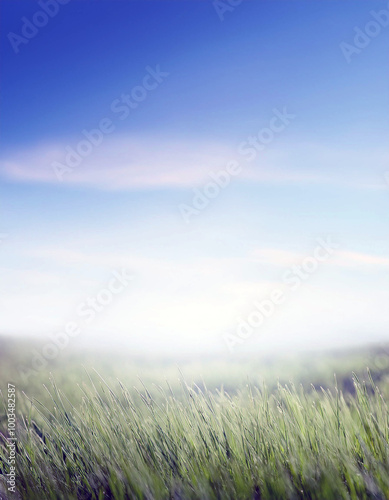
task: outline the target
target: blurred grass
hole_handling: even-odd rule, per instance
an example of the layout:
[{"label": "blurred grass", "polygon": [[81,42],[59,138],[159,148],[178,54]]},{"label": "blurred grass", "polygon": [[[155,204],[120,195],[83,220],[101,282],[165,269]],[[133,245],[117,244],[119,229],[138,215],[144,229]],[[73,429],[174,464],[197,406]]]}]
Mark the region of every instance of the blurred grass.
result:
[{"label": "blurred grass", "polygon": [[[386,348],[374,347],[345,352],[279,357],[275,359],[256,357],[221,359],[182,359],[179,368],[174,360],[143,359],[115,353],[65,351],[51,364],[27,379],[20,376],[20,366],[26,366],[36,345],[2,341],[0,367],[3,395],[8,381],[17,386],[18,440],[17,481],[20,498],[33,499],[252,499],[293,498],[310,499],[389,499],[389,455],[388,368]],[[7,474],[6,429],[4,420],[0,425],[0,473]],[[4,482],[0,481],[0,498],[7,498]],[[0,403],[0,416],[6,413],[4,403]]]}]

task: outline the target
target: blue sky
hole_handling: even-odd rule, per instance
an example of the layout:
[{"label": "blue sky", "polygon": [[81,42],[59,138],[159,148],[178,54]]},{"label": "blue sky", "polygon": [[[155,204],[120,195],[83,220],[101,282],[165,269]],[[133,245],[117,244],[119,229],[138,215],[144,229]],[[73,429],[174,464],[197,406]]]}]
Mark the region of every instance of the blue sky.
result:
[{"label": "blue sky", "polygon": [[[128,268],[134,280],[98,313],[91,324],[83,324],[79,342],[119,342],[137,350],[190,352],[208,350],[227,352],[226,335],[237,335],[238,324],[250,315],[254,300],[266,300],[275,289],[285,290],[285,300],[247,340],[235,343],[237,350],[321,347],[385,339],[388,325],[387,300],[389,187],[383,175],[388,168],[388,52],[387,1],[245,0],[220,15],[213,1],[74,1],[61,5],[53,0],[57,13],[14,49],[16,39],[47,3],[4,0],[1,5],[1,149],[0,158],[1,200],[1,265],[2,333],[49,336],[71,320],[83,322],[76,311],[87,297],[94,297],[107,287],[113,272]],[[292,293],[282,276],[314,254],[319,239],[331,236],[339,247]],[[97,133],[97,143],[74,167],[66,158],[103,120],[109,133]],[[233,163],[239,171],[212,197],[203,194],[210,182]],[[241,148],[259,136],[260,145],[251,159]],[[363,49],[356,46],[355,36],[376,29],[376,35],[364,35]],[[201,192],[206,208],[193,207],[193,200]],[[347,61],[344,43],[355,48]],[[126,94],[132,105],[121,102]],[[57,165],[66,169],[59,176]]]}]

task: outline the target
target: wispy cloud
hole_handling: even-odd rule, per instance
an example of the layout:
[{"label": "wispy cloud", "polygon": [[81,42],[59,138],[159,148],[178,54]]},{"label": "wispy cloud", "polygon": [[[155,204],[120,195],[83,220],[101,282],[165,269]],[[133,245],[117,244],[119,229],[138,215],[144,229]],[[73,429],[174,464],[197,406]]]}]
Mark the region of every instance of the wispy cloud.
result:
[{"label": "wispy cloud", "polygon": [[[109,137],[78,165],[63,174],[61,184],[71,186],[79,186],[107,190],[134,190],[176,188],[190,188],[210,181],[210,173],[224,169],[229,161],[235,160],[243,167],[237,179],[258,183],[295,184],[332,184],[377,189],[386,187],[381,177],[388,160],[388,155],[380,151],[370,151],[366,149],[362,152],[355,149],[338,149],[315,144],[284,144],[267,150],[265,154],[260,155],[251,163],[238,153],[238,149],[233,144],[215,143],[197,140],[187,141],[180,141],[165,137],[138,137],[124,136]],[[67,144],[47,144],[0,158],[0,176],[19,182],[60,184],[53,168],[53,162],[65,163]]]},{"label": "wispy cloud", "polygon": [[384,172],[387,168],[389,160],[389,155],[387,151],[379,148],[369,148],[364,145],[362,149],[356,144],[349,146],[327,145],[323,143],[301,142],[302,143],[284,144],[267,152],[263,158],[259,158],[259,168],[250,168],[245,171],[245,177],[251,181],[289,184],[316,185],[331,185],[362,189],[387,189],[384,179]]},{"label": "wispy cloud", "polygon": [[[307,256],[303,254],[304,253],[288,251],[276,248],[263,248],[253,250],[250,255],[250,260],[260,265],[269,265],[283,268],[291,266],[300,262]],[[334,255],[328,263],[330,265],[344,267],[360,267],[364,266],[377,267],[389,267],[389,258],[377,255],[338,249],[334,254]]]},{"label": "wispy cloud", "polygon": [[[121,138],[108,138],[76,167],[70,172],[63,173],[62,184],[86,186],[108,190],[115,190],[189,187],[201,183],[207,176],[209,171],[224,167],[225,162],[231,158],[232,150],[222,145],[201,142],[196,144],[152,138],[119,137]],[[48,145],[17,154],[0,160],[0,171],[3,176],[22,182],[60,183],[51,164],[56,161],[65,164],[66,146]]]},{"label": "wispy cloud", "polygon": [[367,266],[385,267],[389,267],[389,258],[376,255],[367,254],[349,251],[339,251],[335,257],[334,262],[335,264],[340,265],[344,267]]},{"label": "wispy cloud", "polygon": [[258,264],[263,265],[269,265],[282,267],[286,267],[292,265],[300,260],[306,256],[301,253],[293,252],[275,248],[262,248],[252,251],[250,257],[252,261]]}]

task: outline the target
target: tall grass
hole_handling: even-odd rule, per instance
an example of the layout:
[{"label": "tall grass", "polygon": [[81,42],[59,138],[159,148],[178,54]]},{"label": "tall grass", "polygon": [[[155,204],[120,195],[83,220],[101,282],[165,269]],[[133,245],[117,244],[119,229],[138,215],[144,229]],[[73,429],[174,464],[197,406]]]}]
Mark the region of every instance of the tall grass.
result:
[{"label": "tall grass", "polygon": [[[19,395],[30,409],[19,416],[18,435],[17,479],[20,497],[27,500],[58,499],[335,499],[389,499],[389,414],[386,402],[371,379],[367,385],[354,377],[356,395],[345,397],[335,386],[332,390],[304,391],[301,387],[281,386],[272,394],[267,393],[266,387],[247,387],[232,396],[223,391],[213,392],[183,383],[183,397],[177,398],[170,387],[157,387],[161,397],[152,397],[146,386],[136,397],[120,383],[120,390],[112,391],[103,380],[97,386],[93,381],[77,390],[82,391],[82,403],[75,407],[53,381],[49,392],[52,403],[49,407]],[[7,472],[7,456],[4,446],[0,446],[0,466],[3,474]]]}]

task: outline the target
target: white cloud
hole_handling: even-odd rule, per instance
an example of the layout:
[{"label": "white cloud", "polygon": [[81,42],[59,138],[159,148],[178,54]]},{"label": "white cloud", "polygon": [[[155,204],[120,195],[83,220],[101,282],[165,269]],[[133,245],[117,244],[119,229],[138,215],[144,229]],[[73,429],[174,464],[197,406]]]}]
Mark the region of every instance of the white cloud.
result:
[{"label": "white cloud", "polygon": [[[211,180],[208,174],[224,169],[229,161],[236,160],[243,168],[237,178],[261,183],[316,184],[337,184],[361,188],[382,189],[386,188],[382,172],[386,169],[388,154],[381,151],[355,148],[351,149],[343,149],[315,144],[283,144],[271,145],[266,151],[259,152],[254,162],[248,162],[244,156],[239,155],[236,145],[201,141],[179,141],[164,137],[138,137],[121,135],[123,136],[109,136],[86,157],[70,172],[64,173],[62,184],[73,186],[81,186],[106,190],[132,190],[174,188],[189,188],[201,185]],[[54,161],[65,163],[67,143],[52,145],[44,145],[0,158],[0,174],[4,177],[20,182],[37,183],[60,183],[52,167]],[[74,148],[77,142],[67,144]]]},{"label": "white cloud", "polygon": [[389,161],[389,153],[385,150],[374,148],[369,148],[364,145],[355,144],[351,147],[330,146],[325,144],[309,143],[282,144],[265,152],[263,156],[258,155],[257,165],[261,168],[251,167],[245,171],[245,178],[259,182],[296,184],[315,184],[344,186],[362,189],[387,189],[384,173]]},{"label": "white cloud", "polygon": [[334,262],[336,264],[345,267],[374,266],[383,267],[389,267],[389,258],[383,257],[376,255],[367,254],[349,251],[340,251],[335,255]]},{"label": "white cloud", "polygon": [[[109,190],[188,187],[199,184],[207,178],[210,171],[223,168],[233,153],[231,149],[222,145],[203,142],[197,144],[165,140],[161,138],[107,137],[102,144],[94,149],[90,155],[84,158],[80,164],[62,175],[63,184],[87,186]],[[66,146],[48,145],[38,147],[0,160],[0,170],[3,176],[23,182],[60,183],[51,164],[55,161],[65,164]]]},{"label": "white cloud", "polygon": [[[249,257],[252,261],[261,265],[269,265],[284,268],[289,267],[302,262],[308,255],[300,252],[296,252],[288,251],[276,248],[260,248],[252,251]],[[328,261],[327,265],[346,267],[360,267],[364,266],[383,267],[389,267],[389,258],[377,255],[358,252],[347,250],[337,249]]]}]

